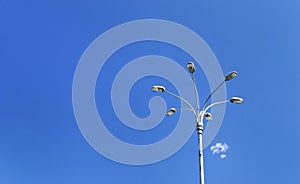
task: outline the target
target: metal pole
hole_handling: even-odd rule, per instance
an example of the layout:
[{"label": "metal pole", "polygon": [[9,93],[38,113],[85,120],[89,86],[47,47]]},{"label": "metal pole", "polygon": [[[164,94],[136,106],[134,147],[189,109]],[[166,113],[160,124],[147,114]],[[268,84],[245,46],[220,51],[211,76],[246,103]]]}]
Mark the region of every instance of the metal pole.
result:
[{"label": "metal pole", "polygon": [[203,114],[204,116],[203,112],[205,111],[201,111],[200,114],[200,115],[197,121],[197,128],[198,138],[199,154],[199,170],[200,180],[200,184],[204,184],[204,170],[203,153],[203,143],[202,139],[203,135],[202,137],[203,129]]},{"label": "metal pole", "polygon": [[199,142],[199,164],[200,180],[200,184],[204,184],[204,169],[203,156],[202,141],[202,134],[198,134]]}]

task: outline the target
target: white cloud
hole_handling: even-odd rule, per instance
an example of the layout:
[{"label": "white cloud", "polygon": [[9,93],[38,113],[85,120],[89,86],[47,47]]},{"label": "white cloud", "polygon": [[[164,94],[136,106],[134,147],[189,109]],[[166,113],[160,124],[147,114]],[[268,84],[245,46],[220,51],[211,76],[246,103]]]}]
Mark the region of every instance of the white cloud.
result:
[{"label": "white cloud", "polygon": [[217,144],[210,147],[212,148],[210,148],[213,154],[220,154],[220,158],[223,159],[228,156],[225,154],[229,147],[226,143],[222,144],[223,143],[215,143]]},{"label": "white cloud", "polygon": [[226,158],[228,156],[224,154],[221,154],[220,157],[222,159]]}]

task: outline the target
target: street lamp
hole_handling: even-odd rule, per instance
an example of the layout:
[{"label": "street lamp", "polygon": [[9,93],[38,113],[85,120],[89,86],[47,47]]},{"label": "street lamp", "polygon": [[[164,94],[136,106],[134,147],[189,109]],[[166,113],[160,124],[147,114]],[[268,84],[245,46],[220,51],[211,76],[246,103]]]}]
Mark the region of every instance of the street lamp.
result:
[{"label": "street lamp", "polygon": [[152,89],[152,91],[157,92],[164,92],[165,91],[165,87],[161,86],[153,86]]},{"label": "street lamp", "polygon": [[193,73],[195,72],[195,68],[193,62],[189,62],[188,64],[187,62],[187,67],[189,72],[192,73]]},{"label": "street lamp", "polygon": [[238,73],[235,71],[232,72],[227,75],[226,74],[225,81],[228,81],[236,77],[237,77]]},{"label": "street lamp", "polygon": [[187,65],[188,72],[191,73],[193,84],[196,103],[196,108],[195,108],[186,100],[180,96],[174,94],[168,91],[165,87],[161,86],[154,86],[152,87],[152,91],[157,92],[164,92],[179,99],[185,103],[188,107],[189,108],[183,108],[179,109],[171,108],[166,112],[166,116],[170,116],[174,114],[179,110],[188,110],[192,111],[195,117],[196,126],[196,130],[198,134],[199,159],[199,168],[200,180],[200,184],[204,184],[204,174],[203,151],[203,141],[202,141],[204,125],[203,120],[206,119],[206,121],[211,121],[212,119],[212,115],[208,111],[208,110],[217,105],[225,104],[226,103],[241,104],[245,101],[242,98],[238,97],[233,97],[228,100],[221,101],[212,103],[213,104],[207,105],[207,104],[209,100],[216,91],[226,82],[231,80],[236,77],[237,77],[238,73],[235,71],[231,72],[225,76],[224,80],[214,89],[206,99],[204,102],[201,111],[200,108],[199,99],[194,77],[195,67],[193,63],[189,62]]},{"label": "street lamp", "polygon": [[209,121],[213,120],[212,119],[212,117],[211,113],[207,112],[204,114],[206,120]]},{"label": "street lamp", "polygon": [[170,108],[169,111],[166,112],[166,116],[170,116],[176,113],[178,111],[174,108]]},{"label": "street lamp", "polygon": [[240,104],[241,104],[245,101],[241,98],[237,97],[232,97],[230,100],[231,103]]}]

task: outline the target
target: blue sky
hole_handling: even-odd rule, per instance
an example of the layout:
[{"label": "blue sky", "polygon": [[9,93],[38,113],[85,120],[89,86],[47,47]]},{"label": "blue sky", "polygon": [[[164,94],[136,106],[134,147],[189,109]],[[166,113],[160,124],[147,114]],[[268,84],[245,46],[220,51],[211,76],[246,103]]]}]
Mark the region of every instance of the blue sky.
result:
[{"label": "blue sky", "polygon": [[[198,183],[198,166],[196,133],[194,134],[184,147],[173,156],[161,162],[145,166],[132,166],[116,163],[104,157],[92,149],[81,134],[75,119],[72,106],[72,83],[75,70],[81,56],[90,43],[100,35],[109,29],[125,22],[148,18],[163,19],[179,23],[193,30],[203,38],[213,51],[219,61],[225,74],[235,69],[241,74],[227,85],[227,96],[242,96],[246,100],[242,106],[228,105],[222,127],[212,143],[224,142],[229,145],[226,158],[222,159],[205,149],[205,172],[206,182],[211,184],[254,183],[286,183],[293,184],[299,183],[299,164],[300,144],[299,133],[300,125],[296,115],[299,111],[299,95],[300,23],[300,2],[296,0],[281,1],[277,0],[260,0],[244,1],[238,0],[216,1],[202,1],[198,0],[184,1],[175,0],[171,1],[140,1],[136,0],[120,1],[115,0],[105,1],[88,0],[84,1],[16,1],[0,0],[0,54],[1,58],[0,69],[1,88],[0,93],[0,182],[9,184],[34,183],[89,183],[107,183],[111,184],[124,183],[138,184],[167,183]],[[96,83],[96,100],[103,103],[98,103],[98,109],[106,121],[115,122],[116,118],[107,99],[112,79],[120,67],[119,58],[124,58],[123,65],[131,59],[148,54],[155,54],[177,59],[179,64],[184,67],[189,57],[167,45],[154,43],[139,43],[127,46],[109,60],[103,70],[104,77]],[[132,143],[140,144],[158,140],[169,133],[176,125],[176,116],[161,123],[162,130],[157,135],[153,132],[126,132],[116,125],[106,125],[117,137]],[[158,81],[166,85],[170,83],[157,77],[147,77],[135,85],[137,95],[132,94],[130,100],[133,110],[139,117],[145,117],[150,113],[145,104],[153,95],[146,87]],[[200,69],[196,76],[202,101],[209,92],[206,80]],[[168,106],[179,105],[177,100],[166,97]]]}]

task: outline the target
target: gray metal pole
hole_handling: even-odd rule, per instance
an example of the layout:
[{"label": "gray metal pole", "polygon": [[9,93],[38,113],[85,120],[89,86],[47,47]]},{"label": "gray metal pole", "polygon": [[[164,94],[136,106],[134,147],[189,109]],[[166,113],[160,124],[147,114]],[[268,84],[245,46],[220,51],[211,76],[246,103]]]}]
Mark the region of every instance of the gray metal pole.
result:
[{"label": "gray metal pole", "polygon": [[204,169],[203,156],[202,141],[202,134],[198,134],[199,140],[199,162],[200,178],[200,184],[204,184]]},{"label": "gray metal pole", "polygon": [[[198,139],[199,151],[199,170],[200,180],[200,184],[204,184],[204,170],[203,153],[203,143],[202,139],[203,135],[202,137],[203,129],[203,114],[201,114],[200,112],[200,118],[198,119],[197,126]],[[201,112],[203,113],[203,111]]]}]

